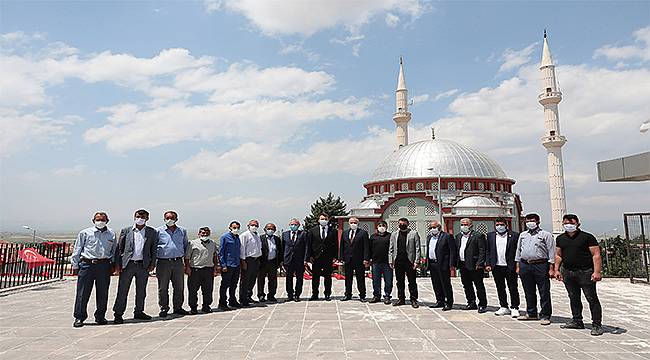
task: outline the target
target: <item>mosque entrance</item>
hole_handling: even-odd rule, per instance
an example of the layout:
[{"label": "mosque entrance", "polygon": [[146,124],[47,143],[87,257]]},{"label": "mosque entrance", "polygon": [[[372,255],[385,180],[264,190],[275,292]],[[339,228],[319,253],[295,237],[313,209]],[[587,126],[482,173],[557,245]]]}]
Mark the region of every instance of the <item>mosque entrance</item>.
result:
[{"label": "mosque entrance", "polygon": [[388,224],[388,228],[390,232],[398,231],[398,221],[401,217],[409,219],[409,228],[418,232],[421,242],[422,252],[426,251],[426,239],[428,224],[430,221],[439,219],[437,210],[437,206],[433,203],[424,199],[418,198],[403,198],[392,203],[384,213],[383,218]]}]

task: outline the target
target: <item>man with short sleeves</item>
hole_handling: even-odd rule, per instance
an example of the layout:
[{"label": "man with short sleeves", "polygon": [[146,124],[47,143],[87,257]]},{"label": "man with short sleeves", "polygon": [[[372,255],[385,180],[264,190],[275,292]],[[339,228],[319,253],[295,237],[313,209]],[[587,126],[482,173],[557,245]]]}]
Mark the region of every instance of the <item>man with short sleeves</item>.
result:
[{"label": "man with short sleeves", "polygon": [[207,313],[212,313],[211,306],[213,299],[214,278],[218,272],[217,245],[210,237],[211,233],[209,227],[200,227],[198,234],[199,238],[189,241],[185,256],[185,272],[188,276],[188,301],[190,308],[190,313],[194,315],[198,314],[198,290],[201,289],[202,295],[202,312]]}]

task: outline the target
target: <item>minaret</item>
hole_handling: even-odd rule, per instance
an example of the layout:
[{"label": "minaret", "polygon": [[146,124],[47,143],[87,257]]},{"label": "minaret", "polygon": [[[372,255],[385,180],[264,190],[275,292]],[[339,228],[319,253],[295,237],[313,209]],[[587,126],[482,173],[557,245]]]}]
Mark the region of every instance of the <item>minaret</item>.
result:
[{"label": "minaret", "polygon": [[402,57],[400,57],[400,67],[396,92],[396,111],[393,116],[396,126],[397,144],[399,148],[408,144],[408,124],[411,119],[411,114],[408,110],[408,92],[406,88],[404,76],[403,63]]},{"label": "minaret", "polygon": [[541,137],[542,145],[547,149],[548,171],[548,178],[549,182],[552,214],[552,230],[555,236],[563,232],[562,225],[562,218],[566,213],[566,207],[565,186],[563,168],[562,147],[567,141],[565,137],[561,135],[559,119],[558,105],[562,99],[562,94],[558,87],[555,72],[555,66],[553,62],[547,39],[546,30],[544,30],[544,37],[542,58],[540,66],[540,70],[542,77],[541,92],[538,97],[539,103],[544,107],[545,131],[545,136]]}]

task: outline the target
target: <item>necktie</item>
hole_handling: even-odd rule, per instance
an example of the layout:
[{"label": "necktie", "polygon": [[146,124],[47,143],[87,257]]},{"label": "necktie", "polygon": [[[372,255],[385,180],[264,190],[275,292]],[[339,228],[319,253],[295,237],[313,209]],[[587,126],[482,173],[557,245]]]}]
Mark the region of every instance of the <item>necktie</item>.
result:
[{"label": "necktie", "polygon": [[324,240],[326,236],[325,231],[325,227],[323,226],[322,225],[321,238],[322,239]]},{"label": "necktie", "polygon": [[355,230],[352,230],[350,237],[350,242],[352,243],[354,242],[355,234]]},{"label": "necktie", "polygon": [[296,233],[294,232],[292,232],[292,237],[291,235],[292,242],[296,243],[295,242],[296,238]]}]

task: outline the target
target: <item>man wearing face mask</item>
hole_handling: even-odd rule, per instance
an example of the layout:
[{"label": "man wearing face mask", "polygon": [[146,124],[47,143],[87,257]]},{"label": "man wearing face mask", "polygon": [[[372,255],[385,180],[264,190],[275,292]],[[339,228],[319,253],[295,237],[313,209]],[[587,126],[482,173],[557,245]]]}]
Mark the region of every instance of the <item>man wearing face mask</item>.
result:
[{"label": "man wearing face mask", "polygon": [[[538,214],[532,213],[525,216],[527,230],[521,233],[518,240],[515,258],[516,264],[516,271],[521,279],[527,304],[526,315],[517,318],[524,321],[541,319],[540,325],[551,325],[552,308],[550,292],[550,278],[554,277],[555,247],[555,240],[550,232],[543,230],[539,227],[540,219]],[[538,314],[537,301],[537,290],[540,295],[541,310]]]},{"label": "man wearing face mask", "polygon": [[602,308],[596,292],[596,283],[602,279],[601,268],[602,263],[599,244],[593,235],[581,230],[578,217],[573,214],[565,214],[563,218],[563,225],[565,232],[556,238],[555,273],[556,277],[559,281],[563,281],[569,297],[572,316],[572,320],[561,327],[565,329],[584,329],[582,313],[583,307],[581,297],[581,291],[585,295],[590,307],[592,323],[591,335],[598,336],[603,335],[602,322]]},{"label": "man wearing face mask", "polygon": [[391,265],[395,270],[398,292],[398,299],[392,306],[398,306],[405,305],[405,277],[408,278],[409,293],[412,307],[419,308],[418,297],[418,292],[416,278],[416,270],[420,262],[421,253],[420,246],[420,238],[417,232],[409,229],[409,221],[406,217],[398,220],[399,231],[391,233],[389,249],[389,258]]},{"label": "man wearing face mask", "polygon": [[388,254],[389,250],[391,233],[387,231],[387,223],[383,220],[377,223],[377,232],[370,236],[370,251],[372,267],[373,293],[373,297],[370,303],[376,303],[380,301],[381,297],[381,281],[383,276],[384,282],[384,293],[383,302],[388,306],[391,302],[391,296],[393,285],[393,271],[389,264]]},{"label": "man wearing face mask", "polygon": [[252,299],[252,295],[260,265],[260,258],[262,255],[262,245],[260,237],[258,233],[259,222],[253,219],[248,222],[248,229],[240,235],[241,247],[241,277],[239,294],[240,302],[245,307],[257,301]]},{"label": "man wearing face mask", "polygon": [[[483,279],[484,270],[486,259],[486,240],[483,234],[472,230],[472,220],[468,218],[464,218],[460,220],[460,233],[456,235],[456,246],[458,249],[458,267],[461,273],[461,279],[468,304],[461,309],[466,310],[478,310],[479,314],[487,311],[487,298]],[[479,301],[477,308],[476,301],[477,296]]]},{"label": "man wearing face mask", "polygon": [[219,263],[221,266],[221,277],[219,304],[219,309],[226,311],[231,307],[236,308],[242,308],[241,304],[236,299],[236,293],[237,283],[239,279],[241,260],[240,256],[241,250],[241,244],[239,236],[240,223],[236,221],[232,221],[229,225],[229,231],[223,234],[220,239],[220,245],[218,249],[219,255]]},{"label": "man wearing face mask", "polygon": [[179,315],[188,315],[189,313],[182,307],[184,300],[184,271],[183,258],[187,249],[188,241],[187,232],[185,228],[176,225],[178,218],[177,212],[172,211],[168,211],[164,213],[165,225],[157,228],[159,239],[157,251],[157,260],[156,274],[158,282],[158,294],[160,310],[159,316],[165,318],[168,314],[169,308],[169,284],[171,280],[173,290],[173,313]]},{"label": "man wearing face mask", "polygon": [[355,217],[351,217],[348,222],[349,224],[349,229],[342,232],[339,258],[344,262],[345,270],[345,295],[342,301],[346,301],[351,300],[353,279],[356,277],[357,287],[359,294],[360,301],[365,303],[366,299],[365,272],[365,268],[369,266],[370,252],[368,232],[358,227],[360,221]]},{"label": "man wearing face mask", "polygon": [[126,309],[128,294],[133,279],[135,278],[135,289],[136,293],[135,300],[134,319],[150,320],[151,316],[144,313],[146,290],[150,272],[155,268],[157,256],[158,232],[153,228],[145,224],[149,218],[149,213],[143,209],[135,211],[134,218],[134,225],[122,229],[119,236],[118,247],[114,260],[119,272],[118,291],[113,309],[114,313],[114,324],[123,324],[123,315]]},{"label": "man wearing face mask", "polygon": [[272,223],[265,224],[265,233],[260,237],[262,248],[262,255],[260,258],[260,270],[257,279],[257,295],[260,302],[264,302],[267,300],[264,292],[265,280],[268,276],[268,302],[277,302],[275,296],[277,289],[277,278],[278,268],[282,265],[283,253],[283,247],[280,239],[276,234],[276,226]]},{"label": "man wearing face mask", "polygon": [[211,306],[213,299],[214,278],[218,272],[218,256],[216,243],[210,239],[211,232],[209,227],[201,227],[198,232],[199,238],[189,241],[185,257],[185,272],[188,276],[188,301],[190,308],[190,313],[194,315],[198,314],[198,292],[201,288],[202,296],[202,311],[205,313],[212,313]]},{"label": "man wearing face mask", "polygon": [[333,261],[337,255],[338,239],[337,231],[329,224],[329,216],[326,214],[319,214],[319,224],[311,229],[307,234],[308,242],[308,256],[312,263],[312,295],[309,300],[314,301],[319,299],[319,292],[320,278],[324,277],[324,294],[326,302],[331,300],[332,282],[331,278]]},{"label": "man wearing face mask", "polygon": [[[487,233],[487,252],[486,271],[492,271],[497,291],[500,304],[500,309],[494,314],[500,316],[509,315],[515,318],[519,316],[519,309],[520,301],[518,289],[518,277],[516,271],[515,259],[517,243],[519,237],[519,233],[508,229],[504,218],[495,218],[495,231]],[[506,282],[510,296],[510,309],[508,306],[508,296],[506,292]]]},{"label": "man wearing face mask", "polygon": [[[289,223],[289,230],[282,233],[282,241],[284,248],[284,267],[286,274],[285,282],[288,301],[292,301],[299,302],[304,280],[303,276],[308,257],[307,248],[307,240],[306,231],[299,230],[300,222],[297,218],[292,218]],[[295,288],[294,285],[294,277],[295,279]]]},{"label": "man wearing face mask", "polygon": [[434,220],[429,225],[429,229],[427,237],[427,248],[426,253],[432,284],[436,299],[436,303],[430,306],[432,308],[442,308],[443,311],[448,311],[452,309],[453,303],[453,291],[450,278],[451,272],[455,267],[457,255],[456,243],[450,235],[442,230],[442,226],[438,221]]},{"label": "man wearing face mask", "polygon": [[74,320],[73,327],[77,328],[82,327],[88,316],[87,311],[87,305],[94,286],[96,293],[96,310],[94,314],[95,322],[99,325],[108,324],[105,315],[107,309],[108,295],[111,274],[117,270],[113,263],[115,254],[117,250],[117,243],[114,231],[106,226],[109,221],[108,215],[104,212],[96,212],[92,219],[94,226],[83,230],[79,233],[75,243],[71,259],[72,270],[74,275],[78,275],[74,308]]}]

